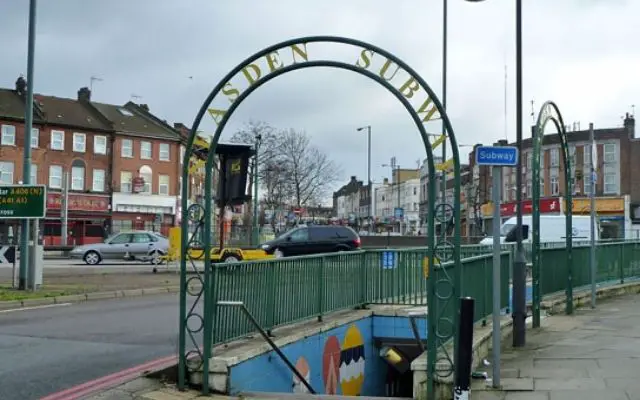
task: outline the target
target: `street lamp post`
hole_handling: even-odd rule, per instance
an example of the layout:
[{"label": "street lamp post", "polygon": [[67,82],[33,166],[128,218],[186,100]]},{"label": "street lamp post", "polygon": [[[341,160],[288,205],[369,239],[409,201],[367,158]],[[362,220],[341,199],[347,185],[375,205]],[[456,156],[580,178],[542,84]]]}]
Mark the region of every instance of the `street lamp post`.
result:
[{"label": "street lamp post", "polygon": [[367,129],[368,152],[367,161],[367,179],[369,202],[367,209],[368,231],[371,232],[372,219],[372,215],[371,208],[373,203],[372,200],[372,193],[371,170],[371,127],[372,126],[368,125],[364,127],[357,128],[357,131],[361,131]]},{"label": "street lamp post", "polygon": [[[513,309],[513,347],[524,347],[526,340],[526,262],[524,255],[522,240],[522,158],[521,156],[516,168],[516,200],[517,206],[516,241],[517,245],[515,259],[513,267],[513,283],[512,287]],[[522,71],[522,0],[516,0],[516,105],[516,144],[519,154],[522,154],[523,118],[523,109],[522,96],[523,96]],[[485,0],[465,0],[469,2],[479,2]]]},{"label": "street lamp post", "polygon": [[255,147],[254,166],[253,171],[254,179],[253,213],[253,232],[252,236],[254,245],[259,245],[259,228],[258,203],[258,189],[259,179],[258,175],[259,169],[258,165],[259,157],[259,149],[262,138],[260,134],[256,134],[255,139]]},{"label": "street lamp post", "polygon": [[[25,140],[23,148],[24,153],[23,158],[23,184],[27,185],[31,184],[31,143],[33,119],[33,97],[34,75],[34,64],[36,16],[36,0],[30,0],[28,32],[27,88],[25,119]],[[19,279],[18,283],[20,291],[27,289],[27,283],[29,263],[29,252],[30,220],[23,218],[20,234],[21,234],[20,253]],[[38,240],[34,237],[34,243]]]}]

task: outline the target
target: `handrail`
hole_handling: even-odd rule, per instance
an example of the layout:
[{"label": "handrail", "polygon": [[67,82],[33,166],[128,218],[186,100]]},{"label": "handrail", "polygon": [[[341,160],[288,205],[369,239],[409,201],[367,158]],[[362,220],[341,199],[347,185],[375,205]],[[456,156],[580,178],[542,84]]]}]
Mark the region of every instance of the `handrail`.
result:
[{"label": "handrail", "polygon": [[218,301],[216,304],[220,306],[237,307],[241,308],[249,320],[259,332],[265,340],[287,366],[306,387],[311,394],[317,394],[311,386],[276,344],[274,343],[247,308],[242,301]]}]

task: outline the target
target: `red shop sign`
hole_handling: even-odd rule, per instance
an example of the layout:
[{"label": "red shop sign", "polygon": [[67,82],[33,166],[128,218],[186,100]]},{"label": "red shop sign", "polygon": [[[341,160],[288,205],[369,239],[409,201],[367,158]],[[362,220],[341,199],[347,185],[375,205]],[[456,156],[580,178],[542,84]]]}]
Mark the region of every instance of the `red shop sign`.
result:
[{"label": "red shop sign", "polygon": [[[556,213],[561,211],[560,206],[560,202],[559,198],[546,198],[540,200],[539,204],[541,213]],[[509,202],[511,203],[502,204],[501,207],[500,213],[502,217],[508,217],[516,215],[517,211],[517,202]],[[532,200],[526,200],[522,202],[523,206],[523,214],[532,214]]]},{"label": "red shop sign", "polygon": [[[109,198],[106,196],[92,196],[70,193],[68,197],[68,209],[72,211],[104,212],[109,212]],[[60,193],[47,193],[47,209],[54,210],[60,210],[62,207],[62,197]]]}]

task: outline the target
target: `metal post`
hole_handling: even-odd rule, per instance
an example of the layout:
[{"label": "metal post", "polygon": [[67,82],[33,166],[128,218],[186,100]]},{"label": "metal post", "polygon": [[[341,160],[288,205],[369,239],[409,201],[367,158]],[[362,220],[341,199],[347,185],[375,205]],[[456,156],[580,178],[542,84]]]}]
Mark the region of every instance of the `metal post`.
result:
[{"label": "metal post", "polygon": [[[442,104],[444,109],[446,110],[447,104],[447,79],[448,37],[448,0],[443,0],[443,42],[442,65]],[[446,170],[442,170],[441,192],[441,200],[442,204],[446,204]],[[446,240],[446,226],[444,220],[440,222],[442,240]],[[442,163],[446,163],[446,140],[442,144]],[[445,136],[447,134],[443,120],[442,131]]]},{"label": "metal post", "polygon": [[62,199],[61,210],[62,216],[61,237],[62,235],[61,242],[64,247],[68,244],[68,206],[69,184],[69,175],[68,171],[64,171],[62,177]]},{"label": "metal post", "polygon": [[[515,260],[513,266],[512,298],[513,300],[513,347],[524,347],[526,340],[526,261],[523,248],[522,239],[522,167],[523,157],[520,157],[519,161],[516,167],[516,184],[517,222],[516,233],[517,243]],[[523,93],[522,70],[522,0],[516,0],[516,138],[518,153],[522,155],[523,117],[523,108],[522,99]]]},{"label": "metal post", "polygon": [[596,208],[595,201],[596,179],[596,167],[594,164],[594,151],[596,150],[593,123],[589,124],[591,150],[590,161],[590,236],[591,234],[590,243],[590,263],[591,285],[591,307],[596,308],[596,245],[595,241],[596,233]]},{"label": "metal post", "polygon": [[466,297],[460,299],[460,315],[459,328],[456,347],[458,350],[455,358],[454,399],[456,400],[469,399],[470,384],[472,360],[473,352],[472,348],[473,340],[473,332],[474,310],[475,302],[473,298]]},{"label": "metal post", "polygon": [[259,244],[259,235],[258,196],[258,188],[259,180],[258,173],[259,169],[258,165],[259,157],[259,148],[261,139],[261,135],[256,135],[255,149],[254,170],[253,172],[254,176],[253,182],[254,186],[253,207],[253,226],[252,243],[255,247]]},{"label": "metal post", "polygon": [[[397,182],[397,194],[398,208],[401,209],[401,198],[400,177],[400,167],[399,164],[396,168]],[[401,236],[402,234],[402,224],[404,216],[404,210],[402,210],[402,215],[399,219],[399,232]]]},{"label": "metal post", "polygon": [[[27,185],[30,184],[31,166],[31,142],[33,122],[33,96],[34,74],[35,31],[36,23],[36,0],[30,0],[28,36],[27,84],[27,89],[25,119],[25,144],[23,147],[24,154],[23,161],[23,184]],[[29,249],[29,220],[23,218],[21,228],[20,258],[19,279],[19,290],[25,290],[27,286]]]},{"label": "metal post", "polygon": [[372,192],[371,169],[371,126],[367,126],[368,144],[368,155],[367,176],[368,188],[369,204],[367,208],[368,228],[368,232],[371,233],[372,229],[372,210],[371,210],[373,202],[372,201]]},{"label": "metal post", "polygon": [[492,289],[493,298],[492,317],[493,375],[492,387],[496,388],[500,388],[500,350],[501,342],[500,319],[500,289],[501,257],[500,234],[500,229],[501,179],[501,167],[493,166],[492,177],[493,184],[492,193],[494,206],[493,209],[493,269],[492,280],[493,284]]}]

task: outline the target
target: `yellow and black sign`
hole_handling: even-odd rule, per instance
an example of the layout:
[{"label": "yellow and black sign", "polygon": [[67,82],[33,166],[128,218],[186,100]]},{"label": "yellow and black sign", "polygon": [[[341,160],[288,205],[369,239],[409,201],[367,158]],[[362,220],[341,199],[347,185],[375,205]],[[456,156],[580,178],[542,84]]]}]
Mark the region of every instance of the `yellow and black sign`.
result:
[{"label": "yellow and black sign", "polygon": [[217,146],[216,151],[220,160],[220,177],[218,187],[217,203],[219,207],[226,205],[234,205],[241,204],[247,201],[249,197],[247,194],[247,177],[250,158],[255,154],[250,145],[234,145],[222,144]]}]

